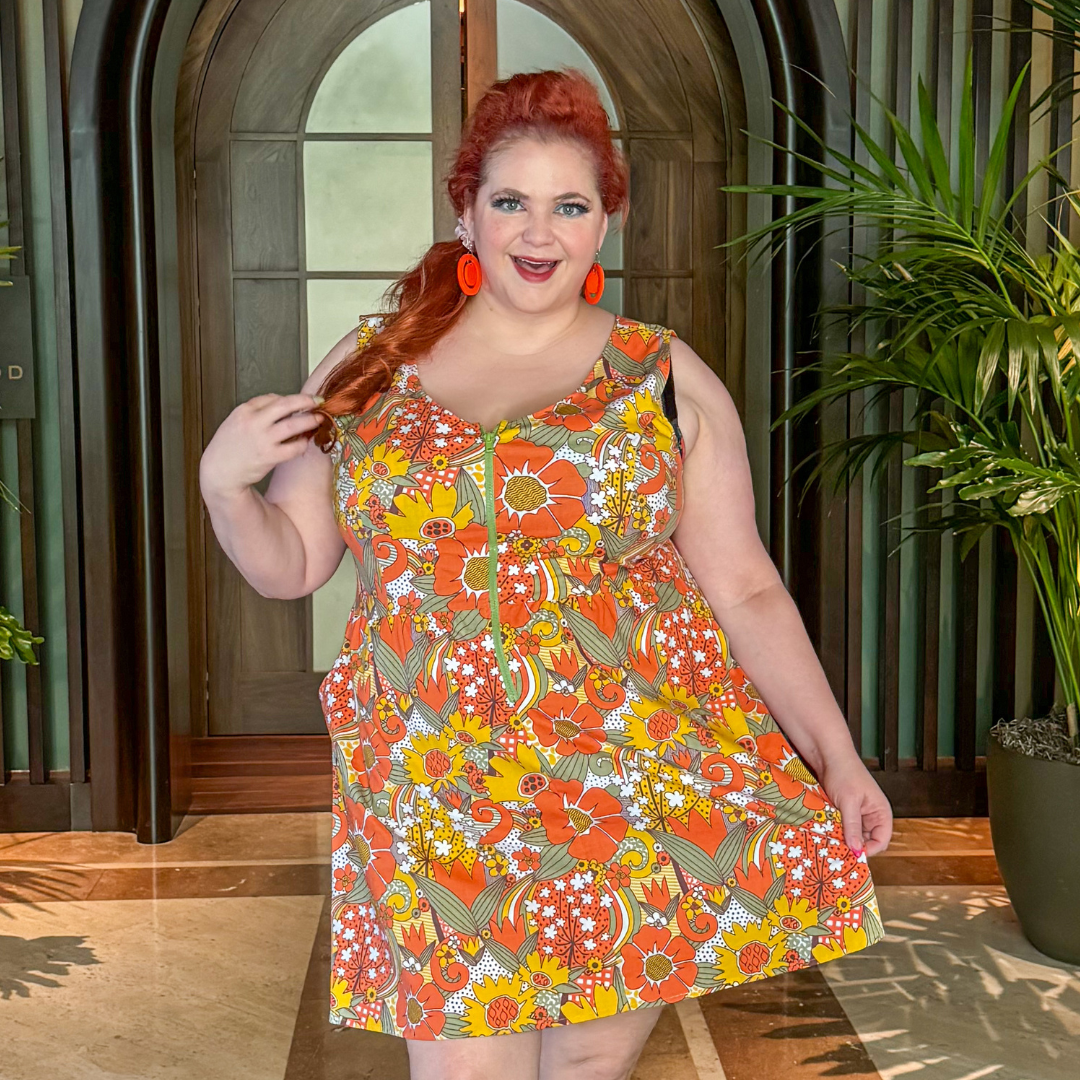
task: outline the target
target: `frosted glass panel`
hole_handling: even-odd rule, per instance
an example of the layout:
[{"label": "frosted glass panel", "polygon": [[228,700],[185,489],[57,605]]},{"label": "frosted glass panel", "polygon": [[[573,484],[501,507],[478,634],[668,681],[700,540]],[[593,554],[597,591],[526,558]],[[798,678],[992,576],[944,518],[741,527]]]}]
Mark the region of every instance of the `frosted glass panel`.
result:
[{"label": "frosted glass panel", "polygon": [[[603,244],[600,250],[600,261],[605,270],[624,269],[624,236],[622,228],[623,221],[622,214],[614,214],[609,216],[608,230]],[[614,143],[620,150],[624,150],[623,140],[615,138]]]},{"label": "frosted glass panel", "polygon": [[597,305],[615,315],[623,314],[622,304],[623,296],[623,279],[606,278],[602,296]]},{"label": "frosted glass panel", "polygon": [[350,551],[346,550],[344,557],[334,575],[321,587],[312,594],[312,647],[311,670],[317,672],[328,671],[332,666],[342,647],[347,621],[355,599],[357,584],[355,560]]},{"label": "frosted glass panel", "polygon": [[578,68],[591,78],[597,86],[612,128],[618,128],[619,124],[613,101],[596,66],[575,39],[553,20],[518,0],[497,0],[497,25],[498,78],[505,78],[514,73],[568,67]]},{"label": "frosted glass panel", "polygon": [[427,142],[305,142],[304,173],[307,266],[309,270],[403,270],[415,263],[433,242],[432,176],[431,144]]},{"label": "frosted glass panel", "polygon": [[609,216],[608,230],[600,250],[599,260],[605,271],[610,270],[623,269],[623,247],[622,214],[613,214]]},{"label": "frosted glass panel", "polygon": [[432,128],[431,105],[430,5],[426,0],[401,9],[381,19],[355,38],[331,65],[317,91],[308,116],[306,131],[311,132],[429,132]]},{"label": "frosted glass panel", "polygon": [[309,372],[317,366],[330,350],[350,328],[356,326],[360,315],[371,313],[385,309],[380,295],[392,283],[392,279],[354,280],[309,279],[307,283],[308,365]]}]

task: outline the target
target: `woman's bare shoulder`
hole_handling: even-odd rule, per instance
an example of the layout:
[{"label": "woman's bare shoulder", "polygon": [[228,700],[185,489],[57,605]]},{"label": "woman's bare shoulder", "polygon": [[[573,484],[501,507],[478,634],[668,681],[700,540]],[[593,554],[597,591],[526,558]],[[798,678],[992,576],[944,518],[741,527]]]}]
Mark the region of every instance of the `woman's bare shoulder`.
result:
[{"label": "woman's bare shoulder", "polygon": [[681,338],[672,337],[670,344],[671,354],[671,370],[674,381],[678,414],[688,456],[703,432],[710,439],[730,443],[733,449],[743,440],[742,422],[736,404],[723,381],[701,356]]}]

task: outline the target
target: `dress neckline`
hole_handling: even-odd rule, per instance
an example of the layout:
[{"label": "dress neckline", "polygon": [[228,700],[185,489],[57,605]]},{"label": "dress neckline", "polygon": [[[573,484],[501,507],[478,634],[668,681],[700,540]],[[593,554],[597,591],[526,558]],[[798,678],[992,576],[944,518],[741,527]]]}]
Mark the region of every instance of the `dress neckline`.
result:
[{"label": "dress neckline", "polygon": [[599,372],[603,370],[604,355],[608,346],[613,343],[620,326],[624,321],[622,316],[616,315],[610,332],[600,353],[577,389],[559,400],[516,418],[500,420],[491,430],[478,422],[460,416],[431,397],[424,388],[420,379],[417,365],[415,361],[402,365],[400,371],[404,376],[412,375],[418,388],[416,392],[417,396],[453,419],[463,424],[476,427],[482,434],[488,431],[498,432],[510,427],[518,426],[542,413],[548,412],[571,401],[575,397],[586,393],[595,382]]}]

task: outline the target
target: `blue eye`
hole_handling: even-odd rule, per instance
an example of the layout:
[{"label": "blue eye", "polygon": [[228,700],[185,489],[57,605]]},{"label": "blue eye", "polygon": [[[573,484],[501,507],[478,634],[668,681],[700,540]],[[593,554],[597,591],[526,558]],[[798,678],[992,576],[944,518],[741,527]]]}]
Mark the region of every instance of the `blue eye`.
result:
[{"label": "blue eye", "polygon": [[505,209],[505,204],[510,203],[520,204],[519,200],[515,198],[507,196],[495,198],[492,203],[493,208],[500,209]]},{"label": "blue eye", "polygon": [[583,204],[579,203],[566,203],[560,205],[559,209],[573,209],[581,212],[579,213],[561,215],[573,218],[581,216],[587,213],[589,208]]}]

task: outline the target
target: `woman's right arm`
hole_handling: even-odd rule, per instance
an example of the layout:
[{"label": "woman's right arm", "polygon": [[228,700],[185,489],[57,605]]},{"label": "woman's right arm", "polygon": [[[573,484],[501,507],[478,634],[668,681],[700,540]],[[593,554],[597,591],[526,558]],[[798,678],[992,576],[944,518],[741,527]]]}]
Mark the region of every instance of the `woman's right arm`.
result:
[{"label": "woman's right arm", "polygon": [[[200,489],[218,542],[242,575],[259,594],[269,598],[292,599],[311,594],[334,574],[345,550],[332,505],[332,460],[310,440],[321,419],[310,411],[316,403],[314,398],[332,369],[355,350],[358,327],[344,336],[310,374],[299,393],[290,395],[262,394],[238,405],[221,424],[201,456],[199,475]],[[253,487],[272,469],[273,473],[265,498]]]}]

